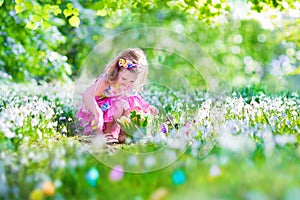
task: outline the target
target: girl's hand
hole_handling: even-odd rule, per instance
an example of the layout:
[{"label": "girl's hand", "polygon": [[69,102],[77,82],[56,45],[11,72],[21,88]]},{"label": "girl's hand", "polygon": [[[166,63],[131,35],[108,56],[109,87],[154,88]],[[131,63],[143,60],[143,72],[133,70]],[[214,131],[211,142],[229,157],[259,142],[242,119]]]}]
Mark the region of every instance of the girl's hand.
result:
[{"label": "girl's hand", "polygon": [[95,113],[95,118],[91,123],[93,124],[91,124],[93,129],[95,130],[98,129],[102,130],[103,126],[103,113],[102,111],[97,109]]},{"label": "girl's hand", "polygon": [[149,109],[151,114],[157,115],[159,112],[159,111],[156,107],[152,106],[150,106]]},{"label": "girl's hand", "polygon": [[125,110],[122,115],[122,116],[126,116],[129,117],[131,112],[129,109],[127,110]]}]

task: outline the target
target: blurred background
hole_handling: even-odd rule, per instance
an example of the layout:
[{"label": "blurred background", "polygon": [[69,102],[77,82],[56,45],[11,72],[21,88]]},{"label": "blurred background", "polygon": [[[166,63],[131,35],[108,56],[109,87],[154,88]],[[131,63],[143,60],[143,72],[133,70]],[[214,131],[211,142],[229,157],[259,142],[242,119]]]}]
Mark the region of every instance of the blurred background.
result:
[{"label": "blurred background", "polygon": [[[0,0],[0,199],[28,199],[32,200],[53,199],[133,199],[137,200],[150,199],[158,200],[169,199],[300,199],[300,170],[299,166],[300,152],[300,102],[299,93],[289,91],[300,89],[300,2],[293,0],[153,0],[149,1],[103,0]],[[147,152],[151,153],[144,159],[129,157],[126,163],[112,168],[100,162],[81,145],[89,142],[89,138],[81,135],[75,113],[74,99],[80,101],[79,92],[98,76],[106,64],[126,47],[140,47],[145,51],[150,67],[148,79],[152,85],[144,90],[145,99],[160,109],[160,116],[151,123],[159,131],[152,135],[153,142],[121,145],[105,149],[107,156],[118,150],[133,153]],[[141,164],[146,170],[162,162],[151,154],[168,142],[173,145],[173,137],[185,133],[192,121],[197,129],[193,144],[171,166],[144,174],[126,173],[126,167]],[[205,89],[223,83],[231,93],[221,99],[226,110],[223,133],[216,144],[214,131],[211,127],[217,119],[212,111],[216,101]],[[175,125],[169,126],[169,133],[159,129],[173,120]],[[167,90],[176,86],[183,88],[178,91]],[[165,158],[174,157],[174,152],[170,151]],[[186,96],[190,88],[196,92]]]},{"label": "blurred background", "polygon": [[[132,2],[123,0],[117,1],[105,0],[101,1],[87,0],[69,0],[65,1],[57,0],[35,0],[31,1],[21,0],[0,0],[0,17],[1,21],[0,30],[0,78],[7,81],[40,83],[47,82],[71,82],[76,79],[85,60],[91,51],[100,43],[111,36],[130,30],[140,28],[164,28],[178,34],[183,35],[197,43],[215,66],[206,65],[207,69],[216,66],[225,84],[231,88],[238,88],[247,85],[262,85],[272,90],[299,89],[300,37],[298,33],[300,26],[299,11],[300,5],[298,1],[287,0],[283,1],[275,0],[265,0],[261,1],[251,0],[207,0],[201,1],[189,0],[161,1],[157,0],[147,1],[138,0]],[[144,49],[150,63],[170,66],[180,72],[193,86],[198,87],[201,80],[193,71],[193,67],[187,67],[187,62],[174,53],[152,49]],[[99,62],[105,64],[117,54],[113,52],[110,58],[103,59],[100,54],[95,59],[104,60]],[[126,46],[126,38],[117,41],[119,46]],[[137,40],[143,36],[137,36]]]}]

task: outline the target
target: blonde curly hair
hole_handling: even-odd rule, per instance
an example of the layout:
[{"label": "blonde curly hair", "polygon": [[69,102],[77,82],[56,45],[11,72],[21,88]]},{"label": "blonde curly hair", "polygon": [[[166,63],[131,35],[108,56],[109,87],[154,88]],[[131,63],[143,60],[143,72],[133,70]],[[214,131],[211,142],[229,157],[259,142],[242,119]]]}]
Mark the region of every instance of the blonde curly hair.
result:
[{"label": "blonde curly hair", "polygon": [[121,59],[130,60],[133,64],[137,64],[140,66],[130,69],[130,72],[135,73],[139,74],[138,75],[137,81],[135,83],[134,90],[140,90],[143,86],[146,80],[148,73],[148,65],[146,57],[143,51],[139,48],[130,48],[123,50],[114,60],[105,67],[104,72],[105,81],[110,85],[112,85],[116,83],[121,68],[118,65],[119,60]]}]

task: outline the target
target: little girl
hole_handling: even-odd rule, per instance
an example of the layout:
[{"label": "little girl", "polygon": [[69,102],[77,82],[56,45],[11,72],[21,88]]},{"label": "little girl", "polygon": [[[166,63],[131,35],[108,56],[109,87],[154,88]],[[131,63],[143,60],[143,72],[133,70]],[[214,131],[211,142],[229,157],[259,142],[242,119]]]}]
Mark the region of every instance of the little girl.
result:
[{"label": "little girl", "polygon": [[123,116],[129,116],[131,111],[135,110],[139,110],[145,113],[158,114],[158,109],[153,106],[149,105],[149,103],[142,99],[143,98],[135,93],[142,88],[148,74],[148,66],[146,58],[143,51],[138,48],[131,48],[123,51],[104,69],[104,73],[99,76],[94,83],[81,94],[84,104],[75,115],[82,121],[80,125],[84,127],[84,134],[90,134],[93,130],[96,133],[104,133],[107,143],[123,143],[125,140],[125,134],[116,122],[116,120]]}]

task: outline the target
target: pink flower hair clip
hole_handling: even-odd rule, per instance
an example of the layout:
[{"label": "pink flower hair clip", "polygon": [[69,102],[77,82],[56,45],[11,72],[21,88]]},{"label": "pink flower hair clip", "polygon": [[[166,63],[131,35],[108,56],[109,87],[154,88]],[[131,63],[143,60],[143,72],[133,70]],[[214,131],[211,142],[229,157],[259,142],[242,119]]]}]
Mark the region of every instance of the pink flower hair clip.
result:
[{"label": "pink flower hair clip", "polygon": [[119,68],[120,67],[123,67],[129,70],[132,70],[130,69],[140,66],[137,64],[135,64],[131,62],[132,61],[125,59],[127,60],[123,59],[120,59],[118,63]]}]

